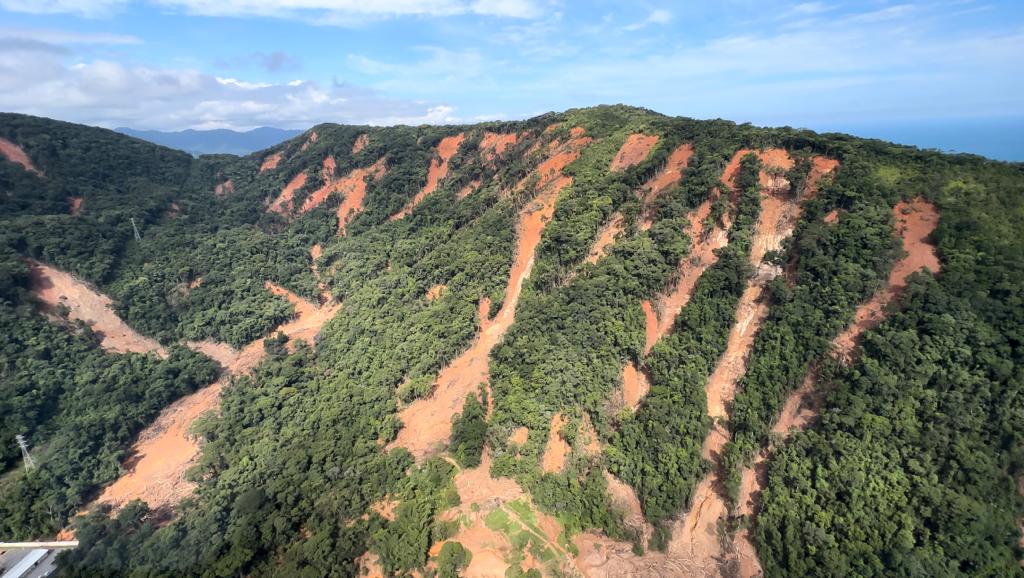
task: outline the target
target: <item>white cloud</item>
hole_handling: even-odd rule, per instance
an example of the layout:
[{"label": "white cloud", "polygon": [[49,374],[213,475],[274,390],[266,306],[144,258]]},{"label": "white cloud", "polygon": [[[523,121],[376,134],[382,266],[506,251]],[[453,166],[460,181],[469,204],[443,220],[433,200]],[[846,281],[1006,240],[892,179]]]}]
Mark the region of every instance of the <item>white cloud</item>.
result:
[{"label": "white cloud", "polygon": [[188,69],[171,69],[129,65],[109,60],[73,61],[74,54],[64,47],[24,39],[0,39],[0,110],[20,112],[109,127],[126,126],[172,130],[187,128],[231,128],[243,130],[268,125],[290,128],[304,128],[320,122],[337,122],[357,124],[443,123],[456,121],[453,107],[437,102],[417,102],[388,98],[375,91],[346,84],[321,85],[311,81],[292,81],[280,84],[250,82],[234,78],[219,77]]},{"label": "white cloud", "polygon": [[632,31],[636,31],[651,25],[659,25],[666,24],[672,21],[673,15],[670,11],[662,9],[655,9],[649,13],[649,14],[644,20],[625,26],[623,30]]},{"label": "white cloud", "polygon": [[0,8],[10,11],[40,14],[70,13],[93,17],[108,15],[124,6],[130,0],[0,0]]},{"label": "white cloud", "polygon": [[128,45],[141,44],[142,40],[136,36],[105,33],[88,33],[54,29],[30,28],[0,27],[0,38],[15,39],[25,39],[54,44],[108,45]]},{"label": "white cloud", "polygon": [[148,3],[181,10],[190,14],[210,16],[254,17],[267,17],[297,19],[319,24],[354,24],[370,19],[409,16],[449,16],[471,14],[509,18],[535,18],[543,14],[537,0],[0,0],[0,8],[10,11],[41,14],[68,13],[90,16],[107,15],[122,9],[130,3]]}]

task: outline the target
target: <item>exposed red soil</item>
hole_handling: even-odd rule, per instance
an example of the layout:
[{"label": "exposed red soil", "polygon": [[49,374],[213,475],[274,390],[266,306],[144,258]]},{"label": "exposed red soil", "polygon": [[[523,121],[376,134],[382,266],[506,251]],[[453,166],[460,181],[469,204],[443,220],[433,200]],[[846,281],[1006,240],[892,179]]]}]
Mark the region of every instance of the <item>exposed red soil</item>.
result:
[{"label": "exposed red soil", "polygon": [[553,415],[549,429],[548,437],[546,446],[542,461],[542,468],[545,473],[554,473],[562,471],[564,467],[566,458],[572,449],[562,438],[559,433],[566,422],[560,412]]},{"label": "exposed red soil", "polygon": [[73,196],[68,199],[69,207],[69,213],[73,216],[77,216],[81,213],[84,203],[84,198],[80,196]]},{"label": "exposed red soil", "polygon": [[624,402],[626,406],[635,411],[643,398],[648,392],[650,388],[649,380],[646,375],[642,370],[638,370],[632,362],[627,362],[623,372],[623,390]]},{"label": "exposed red soil", "polygon": [[279,196],[269,206],[268,210],[283,214],[292,212],[292,208],[294,193],[300,189],[305,185],[307,178],[307,173],[304,171],[295,175],[284,188]]},{"label": "exposed red soil", "polygon": [[515,133],[495,133],[488,131],[483,134],[479,148],[484,159],[490,162],[494,161],[496,157],[501,157],[506,151],[517,143],[519,136]]},{"label": "exposed red soil", "polygon": [[395,510],[398,506],[400,502],[386,497],[382,500],[374,503],[369,508],[382,517],[390,521],[395,521]]},{"label": "exposed red soil", "polygon": [[456,135],[443,138],[437,146],[437,155],[431,161],[428,169],[427,182],[423,188],[418,192],[410,202],[397,213],[389,218],[393,221],[401,219],[410,214],[415,207],[426,197],[436,191],[439,184],[447,175],[449,160],[455,155],[465,138],[464,132]]},{"label": "exposed red soil", "polygon": [[622,171],[635,165],[646,159],[652,149],[659,141],[659,137],[655,135],[647,135],[639,133],[634,133],[628,137],[610,163],[609,169],[612,173]]},{"label": "exposed red soil", "polygon": [[324,158],[321,170],[321,187],[308,196],[299,211],[304,213],[309,211],[323,203],[327,198],[337,188],[339,181],[335,181],[336,162],[333,156],[328,155]]},{"label": "exposed red soil", "polygon": [[[514,550],[506,535],[487,528],[484,521],[487,514],[507,502],[524,498],[525,494],[516,482],[509,478],[492,478],[490,474],[491,460],[489,453],[485,448],[480,467],[458,471],[454,481],[460,497],[460,505],[442,514],[441,518],[445,520],[468,520],[450,540],[459,542],[473,554],[470,565],[460,576],[489,577],[503,577],[510,564],[506,560]],[[439,553],[444,542],[434,543],[430,551],[432,557]]]},{"label": "exposed red soil", "polygon": [[859,336],[866,330],[875,326],[884,318],[886,306],[895,299],[906,285],[906,280],[909,275],[921,269],[926,268],[934,273],[940,270],[940,265],[935,248],[927,239],[938,223],[939,215],[933,204],[919,198],[909,203],[900,201],[893,209],[897,230],[903,241],[903,249],[908,254],[895,263],[890,274],[887,287],[877,292],[872,298],[857,309],[854,323],[843,332],[835,341],[836,347],[841,357],[848,358],[856,346]]},{"label": "exposed red soil", "polygon": [[100,345],[107,350],[119,353],[129,352],[144,353],[153,353],[166,358],[166,350],[155,340],[139,333],[130,327],[114,312],[112,300],[69,274],[44,264],[30,260],[29,264],[33,295],[48,309],[53,313],[60,304],[69,308],[68,317],[73,320],[80,320],[91,326],[95,332],[102,337]]},{"label": "exposed red soil", "polygon": [[641,305],[645,318],[645,345],[644,350],[645,356],[651,350],[660,337],[659,333],[658,316],[650,300],[642,300]]},{"label": "exposed red soil", "polygon": [[523,446],[528,439],[529,430],[525,427],[518,427],[510,436],[508,442],[519,446]]},{"label": "exposed red soil", "polygon": [[[194,462],[200,450],[199,440],[192,438],[188,432],[196,418],[218,408],[223,387],[229,383],[230,377],[250,372],[264,357],[263,337],[246,346],[242,351],[238,352],[223,344],[208,342],[190,343],[192,347],[209,355],[221,363],[227,370],[227,374],[211,385],[178,400],[163,410],[156,420],[141,433],[132,450],[133,456],[125,467],[130,468],[121,478],[105,489],[97,502],[111,504],[117,509],[134,499],[142,499],[152,508],[174,505],[193,492],[194,486],[183,478],[185,472]],[[312,344],[321,326],[340,310],[340,304],[319,308],[279,286],[267,281],[266,288],[276,295],[285,296],[295,308],[296,317],[272,331],[271,336],[281,331],[293,340],[304,340]]]},{"label": "exposed red soil", "polygon": [[[905,288],[908,275],[923,269],[938,272],[941,266],[933,246],[926,240],[938,223],[939,214],[931,203],[919,198],[910,203],[900,202],[893,209],[897,230],[907,255],[895,263],[890,274],[888,285],[859,307],[855,315],[855,321],[833,341],[833,355],[841,359],[850,360],[860,335],[884,319],[886,307]],[[781,443],[796,431],[804,430],[818,416],[820,396],[816,389],[817,372],[811,369],[798,389],[789,395],[772,430],[777,437],[777,443]],[[748,516],[750,520],[758,513],[762,489],[767,481],[767,458],[772,448],[767,448],[756,457],[754,464],[743,472],[738,503],[738,514]],[[740,575],[749,577],[761,575],[761,568],[748,530],[743,530],[735,536],[734,548],[740,561]]]},{"label": "exposed red soil", "polygon": [[275,153],[266,157],[263,161],[260,168],[259,172],[261,173],[268,170],[272,170],[276,168],[282,159],[282,153]]},{"label": "exposed red soil", "polygon": [[649,337],[644,354],[648,354],[655,344],[670,331],[679,312],[688,302],[699,278],[707,268],[717,262],[716,250],[726,245],[728,241],[727,231],[715,225],[710,231],[704,231],[704,223],[708,216],[714,199],[708,198],[689,216],[690,224],[689,235],[693,243],[690,252],[681,262],[678,276],[674,286],[668,291],[659,295],[656,302],[657,329],[651,341]]},{"label": "exposed red soil", "polygon": [[584,262],[591,264],[596,264],[598,260],[605,256],[609,247],[613,244],[617,237],[624,229],[624,219],[621,213],[615,212],[600,231]]},{"label": "exposed red soil", "polygon": [[650,210],[651,203],[659,196],[681,181],[683,174],[693,153],[693,144],[685,143],[680,145],[671,153],[663,167],[646,183],[639,189],[639,195],[645,207],[639,228],[646,231],[652,224],[652,216]]},{"label": "exposed red soil", "polygon": [[301,151],[307,150],[312,144],[316,143],[318,139],[318,135],[316,131],[311,131],[307,139],[301,147]]},{"label": "exposed red soil", "polygon": [[234,193],[235,190],[233,182],[231,179],[226,180],[226,181],[216,184],[214,190],[215,195],[219,196],[223,196]]},{"label": "exposed red soil", "polygon": [[354,142],[351,152],[353,156],[357,154],[362,151],[366,147],[369,142],[368,134],[364,133],[359,135]]},{"label": "exposed red soil", "polygon": [[[607,576],[720,575],[719,562],[726,553],[722,551],[718,536],[719,522],[728,512],[717,467],[697,485],[691,507],[684,517],[674,524],[672,540],[666,553],[651,552],[642,557],[635,557],[624,544],[615,543],[600,535],[589,533],[578,537],[576,541],[581,553],[576,565],[585,576]],[[782,270],[762,267],[761,262],[766,252],[780,248],[783,239],[792,233],[799,213],[799,206],[784,195],[773,194],[788,188],[788,184],[762,172],[762,211],[755,229],[751,257],[752,264],[759,267],[759,274],[752,279],[741,297],[736,314],[736,321],[731,329],[727,349],[707,384],[708,414],[714,417],[727,417],[736,383],[743,375],[754,336],[768,309],[762,295],[769,280]],[[728,439],[728,433],[721,424],[716,424],[705,440],[703,452],[705,458],[716,461]],[[791,162],[785,151],[763,154],[762,159],[768,166],[785,166]],[[723,181],[732,186],[739,161],[745,151],[736,154],[723,176]],[[745,561],[744,553],[740,552],[740,566]]]},{"label": "exposed red soil", "polygon": [[807,179],[806,186],[806,195],[811,197],[816,196],[821,178],[831,173],[837,168],[839,164],[838,160],[818,156],[812,158],[812,167]]},{"label": "exposed red soil", "polygon": [[311,262],[311,271],[318,281],[318,287],[320,291],[320,306],[333,300],[332,296],[326,285],[321,278],[317,262],[320,258],[322,254],[322,246],[318,243],[312,246],[310,250]]},{"label": "exposed red soil", "polygon": [[419,460],[445,442],[450,436],[452,415],[460,411],[467,395],[489,380],[489,353],[501,340],[512,323],[523,284],[532,269],[535,252],[545,226],[552,216],[559,194],[573,179],[561,173],[564,167],[577,158],[590,139],[581,137],[552,148],[549,158],[536,171],[540,176],[536,198],[520,211],[517,224],[516,248],[502,307],[492,320],[487,318],[490,301],[482,298],[478,314],[480,318],[481,330],[469,348],[439,373],[434,391],[430,397],[414,401],[400,412],[400,417],[405,426],[389,447],[405,447]]},{"label": "exposed red soil", "polygon": [[477,190],[480,186],[482,182],[481,179],[474,179],[457,192],[456,196],[458,200],[462,200]]},{"label": "exposed red soil", "polygon": [[839,221],[839,210],[833,210],[826,215],[823,219],[824,223],[833,224]]},{"label": "exposed red soil", "polygon": [[336,212],[338,220],[338,235],[344,235],[346,226],[357,214],[363,210],[363,201],[367,192],[367,183],[368,179],[375,181],[380,179],[386,173],[386,159],[382,157],[370,167],[355,169],[347,176],[339,181],[334,189],[343,195],[343,199]]},{"label": "exposed red soil", "polygon": [[433,301],[442,295],[442,293],[446,290],[446,286],[443,284],[436,284],[428,289],[426,296],[427,301]]},{"label": "exposed red soil", "polygon": [[27,171],[32,172],[43,177],[45,175],[35,167],[31,160],[22,148],[18,145],[6,139],[0,138],[0,156],[4,157],[9,161],[20,165]]},{"label": "exposed red soil", "polygon": [[167,213],[167,217],[172,219],[181,216],[181,208],[176,202],[172,202],[169,207]]}]

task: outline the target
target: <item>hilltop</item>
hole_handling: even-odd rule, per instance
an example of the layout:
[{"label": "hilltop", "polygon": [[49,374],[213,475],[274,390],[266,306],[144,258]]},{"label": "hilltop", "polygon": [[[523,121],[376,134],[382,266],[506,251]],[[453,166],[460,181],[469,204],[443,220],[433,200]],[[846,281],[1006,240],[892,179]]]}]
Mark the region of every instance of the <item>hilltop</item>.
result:
[{"label": "hilltop", "polygon": [[0,200],[1,438],[29,435],[41,468],[25,474],[14,445],[0,452],[0,535],[24,539],[75,531],[83,546],[60,559],[65,575],[320,576],[1012,575],[1020,573],[1024,428],[1024,166],[921,150],[843,135],[669,117],[644,109],[605,105],[522,120],[459,126],[377,127],[322,124],[251,156],[190,155],[105,130],[14,114],[0,114]]},{"label": "hilltop", "polygon": [[261,127],[245,131],[237,131],[225,129],[169,131],[143,130],[122,127],[116,129],[117,132],[187,152],[194,155],[207,154],[227,154],[244,155],[268,148],[295,137],[304,131],[298,130]]}]

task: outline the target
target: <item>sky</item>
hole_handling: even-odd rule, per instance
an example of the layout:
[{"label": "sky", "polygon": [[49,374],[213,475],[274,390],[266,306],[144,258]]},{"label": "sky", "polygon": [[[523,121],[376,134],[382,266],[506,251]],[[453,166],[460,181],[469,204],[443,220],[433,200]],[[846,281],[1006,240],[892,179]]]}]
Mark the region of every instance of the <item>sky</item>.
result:
[{"label": "sky", "polygon": [[842,131],[889,138],[886,131],[925,147],[952,148],[978,126],[1002,139],[1001,151],[971,151],[1024,161],[1024,1],[1018,0],[919,0],[801,1],[773,0],[582,1],[570,0],[0,0],[0,109],[102,126],[151,129],[283,127],[303,129],[320,122],[372,124],[469,123],[485,120],[526,118],[552,110],[616,103],[643,106],[665,114]]}]

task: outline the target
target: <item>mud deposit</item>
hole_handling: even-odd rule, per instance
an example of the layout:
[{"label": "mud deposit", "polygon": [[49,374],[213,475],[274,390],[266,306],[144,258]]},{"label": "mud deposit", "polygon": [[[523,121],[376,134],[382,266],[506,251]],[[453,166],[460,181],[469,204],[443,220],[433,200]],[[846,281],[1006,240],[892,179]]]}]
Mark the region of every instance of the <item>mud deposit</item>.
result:
[{"label": "mud deposit", "polygon": [[[180,399],[166,408],[151,425],[142,432],[132,449],[132,456],[125,465],[126,473],[103,491],[97,502],[111,504],[117,509],[134,499],[145,501],[152,508],[172,506],[192,493],[194,485],[184,479],[184,473],[194,462],[200,450],[199,441],[188,434],[194,420],[205,413],[218,409],[221,392],[233,376],[250,372],[264,357],[263,339],[259,339],[238,352],[224,344],[213,342],[190,343],[189,346],[216,359],[227,370],[221,379],[208,386]],[[342,306],[319,307],[300,298],[286,289],[268,282],[265,287],[274,294],[286,297],[294,305],[296,317],[273,330],[270,335],[282,331],[291,339],[301,339],[312,343],[321,326],[335,314]]]},{"label": "mud deposit", "polygon": [[547,473],[561,472],[564,467],[566,458],[572,449],[564,440],[559,433],[566,422],[560,412],[552,415],[552,418],[549,429],[547,442],[542,461],[542,470]]},{"label": "mud deposit", "polygon": [[63,305],[69,309],[68,317],[73,320],[80,320],[91,326],[102,338],[100,345],[106,350],[116,352],[154,353],[162,357],[166,357],[166,351],[158,342],[137,332],[126,324],[114,311],[112,300],[69,274],[39,262],[29,261],[33,295],[51,312],[55,312],[58,306]]}]

